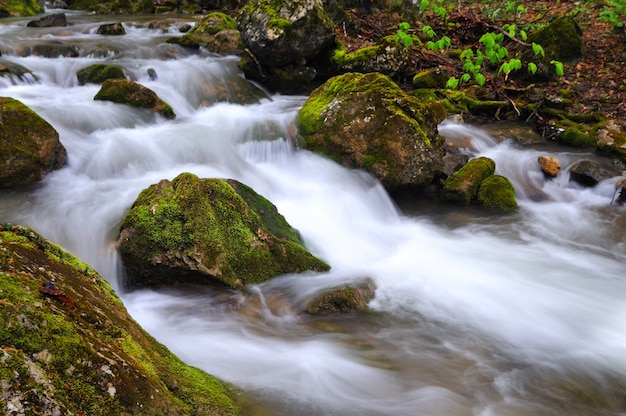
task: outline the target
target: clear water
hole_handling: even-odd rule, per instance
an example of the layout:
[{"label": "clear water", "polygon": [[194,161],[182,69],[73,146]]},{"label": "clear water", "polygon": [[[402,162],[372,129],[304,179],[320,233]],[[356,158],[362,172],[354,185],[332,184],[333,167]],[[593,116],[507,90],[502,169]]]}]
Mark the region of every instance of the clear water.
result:
[{"label": "clear water", "polygon": [[[25,191],[5,191],[0,194],[0,221],[29,225],[94,266],[118,290],[131,314],[143,327],[183,359],[253,394],[274,415],[447,415],[626,415],[626,245],[626,209],[610,204],[615,191],[615,178],[588,190],[568,182],[567,168],[578,159],[593,156],[561,149],[522,147],[509,141],[499,142],[475,127],[445,122],[439,130],[452,141],[469,138],[466,153],[495,159],[498,172],[514,181],[521,210],[504,217],[420,202],[395,204],[377,182],[362,172],[347,170],[324,158],[295,146],[295,117],[306,97],[274,96],[255,105],[224,103],[206,106],[206,86],[227,86],[241,81],[236,57],[221,57],[202,51],[194,53],[161,42],[176,32],[176,24],[166,31],[125,22],[129,35],[108,39],[94,34],[100,17],[71,15],[72,26],[60,29],[25,29],[26,20],[14,19],[0,22],[1,58],[30,68],[34,75],[23,80],[0,78],[0,95],[18,98],[56,127],[69,156],[68,166],[47,176],[43,183]],[[329,273],[284,276],[241,293],[219,293],[206,289],[124,292],[115,242],[119,224],[141,190],[164,178],[173,178],[182,172],[241,180],[272,201],[292,225],[299,229],[309,249],[333,266]],[[124,106],[93,100],[99,86],[79,86],[74,75],[78,69],[104,60],[125,66],[130,77],[156,91],[179,115],[173,122]],[[378,287],[369,314],[313,317],[299,314],[299,306],[324,289],[365,278],[372,278]],[[79,58],[45,58],[20,55],[20,48],[49,38],[82,47]],[[557,155],[564,167],[561,177],[545,182],[535,160],[539,154]],[[99,57],[90,52],[96,44],[114,52]],[[159,78],[151,82],[147,69],[154,68]]]}]

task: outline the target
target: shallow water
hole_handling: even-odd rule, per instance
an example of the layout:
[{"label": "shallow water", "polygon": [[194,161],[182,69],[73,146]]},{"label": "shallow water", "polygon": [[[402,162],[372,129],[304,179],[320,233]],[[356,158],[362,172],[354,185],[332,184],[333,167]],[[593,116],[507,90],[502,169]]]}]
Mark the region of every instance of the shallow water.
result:
[{"label": "shallow water", "polygon": [[[74,24],[62,30],[25,29],[25,19],[0,22],[1,58],[30,68],[35,76],[22,80],[0,78],[0,95],[20,99],[56,127],[69,156],[68,166],[47,176],[43,183],[23,192],[5,191],[0,196],[0,221],[29,225],[94,266],[120,293],[130,313],[142,326],[184,360],[250,392],[276,415],[484,415],[614,415],[626,413],[624,378],[626,374],[626,281],[624,274],[626,209],[611,204],[616,179],[610,179],[589,190],[568,182],[568,169],[577,159],[594,157],[562,148],[520,146],[511,141],[499,141],[474,126],[444,123],[439,130],[451,140],[465,139],[467,154],[495,159],[497,172],[513,180],[521,208],[518,213],[500,217],[473,210],[452,209],[424,201],[394,202],[374,179],[294,146],[294,120],[306,97],[274,96],[255,105],[214,104],[197,85],[222,85],[241,81],[236,57],[221,57],[202,51],[192,53],[161,42],[175,31],[176,23],[167,32],[124,21],[130,35],[106,41],[114,52],[102,58],[87,54],[74,58],[21,57],[12,45],[29,44],[44,36],[80,45],[87,52],[103,38],[93,34],[99,22],[97,16],[70,16]],[[123,292],[121,265],[114,245],[119,224],[140,191],[149,185],[187,171],[203,177],[235,178],[271,200],[303,237],[308,248],[333,266],[329,273],[284,276],[241,293],[220,293],[207,289]],[[124,65],[130,77],[152,89],[170,104],[178,116],[173,122],[116,104],[92,100],[99,86],[79,86],[74,76],[77,69],[106,60]],[[322,290],[366,278],[373,279],[378,289],[369,314],[312,317],[299,313],[303,303]],[[536,161],[539,154],[557,155],[564,167],[561,176],[551,181],[544,180]],[[154,68],[159,78],[152,82],[146,72]]]}]

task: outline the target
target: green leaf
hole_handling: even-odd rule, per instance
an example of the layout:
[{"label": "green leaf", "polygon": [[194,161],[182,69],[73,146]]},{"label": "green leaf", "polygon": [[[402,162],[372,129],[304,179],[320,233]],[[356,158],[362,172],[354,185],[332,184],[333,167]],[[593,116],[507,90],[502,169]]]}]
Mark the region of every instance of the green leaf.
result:
[{"label": "green leaf", "polygon": [[466,73],[464,73],[461,77],[461,81],[466,82],[468,82],[469,81],[471,77],[470,74]]},{"label": "green leaf", "polygon": [[423,11],[427,9],[429,5],[429,1],[427,0],[422,0],[419,7],[420,11]]},{"label": "green leaf", "polygon": [[519,59],[514,58],[509,61],[509,63],[511,70],[517,70],[521,69],[522,65],[521,60]]},{"label": "green leaf", "polygon": [[502,72],[506,74],[509,74],[511,70],[509,63],[505,62],[500,67],[498,71],[498,73],[500,73]]},{"label": "green leaf", "polygon": [[434,51],[435,51],[437,47],[434,41],[428,41],[427,44],[427,49]]},{"label": "green leaf", "polygon": [[403,44],[405,47],[409,47],[413,45],[413,40],[410,35],[409,37],[408,35],[406,36],[404,36],[402,40]]},{"label": "green leaf", "polygon": [[534,63],[530,62],[529,64],[528,62],[528,67],[527,67],[529,72],[534,75],[536,73],[537,69],[537,65]]},{"label": "green leaf", "polygon": [[464,52],[463,50],[459,56],[459,60],[460,59],[470,58],[474,56],[474,53],[472,49],[465,49]]},{"label": "green leaf", "polygon": [[535,55],[535,56],[540,55],[543,57],[545,57],[545,53],[543,47],[540,45],[533,42],[532,44],[532,48]]},{"label": "green leaf", "polygon": [[477,83],[481,86],[483,86],[485,82],[485,76],[481,73],[475,73],[474,76]]},{"label": "green leaf", "polygon": [[451,89],[455,89],[457,88],[459,84],[459,80],[458,79],[454,77],[450,77],[446,83],[446,88]]},{"label": "green leaf", "polygon": [[524,42],[525,41],[527,40],[527,34],[524,30],[520,30],[520,36]]},{"label": "green leaf", "polygon": [[559,76],[563,76],[564,74],[564,72],[563,63],[559,61],[553,60],[550,63],[554,65],[555,65],[555,70],[557,75]]},{"label": "green leaf", "polygon": [[399,28],[401,31],[405,31],[405,32],[409,30],[410,28],[410,24],[407,22],[403,22],[399,24]]}]

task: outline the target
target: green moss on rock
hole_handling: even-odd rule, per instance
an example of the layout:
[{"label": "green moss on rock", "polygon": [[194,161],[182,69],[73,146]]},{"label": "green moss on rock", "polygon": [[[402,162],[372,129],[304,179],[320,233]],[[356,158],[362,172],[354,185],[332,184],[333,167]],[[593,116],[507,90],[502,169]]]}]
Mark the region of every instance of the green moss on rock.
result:
[{"label": "green moss on rock", "polygon": [[[150,336],[129,316],[122,303],[106,281],[89,266],[30,229],[9,224],[0,225],[0,342],[0,400],[21,406],[25,414],[146,415],[215,415],[232,416],[240,414],[227,387],[218,380],[199,370],[186,365]],[[53,284],[59,293],[42,294],[45,284]]]},{"label": "green moss on rock", "polygon": [[0,161],[0,187],[14,187],[29,184],[40,180],[46,174],[65,165],[67,157],[66,150],[61,143],[57,131],[46,121],[28,107],[19,101],[9,97],[0,97],[0,153],[2,157]]},{"label": "green moss on rock", "polygon": [[87,83],[101,84],[108,79],[125,79],[126,75],[123,67],[118,65],[102,64],[94,64],[78,71],[76,75],[80,85],[84,85]]},{"label": "green moss on rock", "polygon": [[150,89],[130,80],[122,79],[106,79],[101,88],[94,98],[94,100],[102,100],[146,109],[159,114],[168,119],[174,119],[176,116],[171,106],[162,100]]},{"label": "green moss on rock", "polygon": [[498,175],[492,175],[481,182],[480,185],[477,196],[477,200],[480,205],[490,210],[507,213],[515,211],[519,208],[515,196],[515,191],[513,185],[506,177]]},{"label": "green moss on rock", "polygon": [[239,289],[248,284],[261,282],[284,273],[297,273],[309,270],[323,271],[330,269],[327,264],[313,256],[302,246],[295,230],[289,226],[271,203],[248,187],[233,180],[213,179],[201,179],[191,173],[183,173],[172,181],[164,180],[142,191],[121,225],[120,240],[120,251],[127,274],[129,286],[156,285],[191,282],[217,283]]},{"label": "green moss on rock", "polygon": [[364,169],[376,176],[388,190],[393,191],[408,187],[420,188],[427,186],[442,167],[443,140],[437,132],[438,115],[432,114],[430,106],[425,106],[416,98],[407,95],[385,75],[378,73],[348,73],[333,78],[311,93],[299,113],[300,129],[306,148],[323,154],[347,167]]},{"label": "green moss on rock", "polygon": [[5,17],[34,16],[40,13],[44,12],[43,4],[35,0],[3,0],[0,4],[0,18]]},{"label": "green moss on rock", "polygon": [[491,159],[484,157],[480,157],[471,160],[460,169],[449,177],[444,184],[442,196],[444,200],[461,205],[469,205],[476,197],[482,181],[495,173],[495,162]]}]

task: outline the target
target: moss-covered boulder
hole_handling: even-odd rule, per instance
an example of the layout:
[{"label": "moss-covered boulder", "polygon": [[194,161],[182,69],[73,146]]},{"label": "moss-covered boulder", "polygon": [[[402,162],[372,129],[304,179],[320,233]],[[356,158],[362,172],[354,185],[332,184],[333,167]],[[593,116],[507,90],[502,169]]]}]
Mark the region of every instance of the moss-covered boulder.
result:
[{"label": "moss-covered boulder", "polygon": [[544,28],[531,34],[528,38],[528,43],[533,42],[542,46],[545,53],[545,57],[547,61],[556,60],[565,63],[570,63],[579,61],[584,58],[584,44],[582,38],[582,31],[572,16],[564,16],[557,18]]},{"label": "moss-covered boulder", "polygon": [[307,305],[305,311],[310,314],[341,313],[350,313],[367,311],[369,302],[374,298],[375,292],[375,284],[371,279],[367,279],[359,284],[330,289],[322,292],[313,298]]},{"label": "moss-covered boulder", "polygon": [[506,177],[499,175],[493,175],[488,177],[480,183],[479,189],[477,195],[477,200],[479,205],[490,210],[504,213],[516,211],[519,207],[515,195],[515,190],[511,182]]},{"label": "moss-covered boulder", "polygon": [[240,414],[227,386],[204,372],[185,364],[145,332],[128,314],[122,303],[105,280],[90,267],[28,228],[6,224],[0,226],[0,394],[0,403],[6,415],[212,415],[230,416]]},{"label": "moss-covered boulder", "polygon": [[0,3],[0,18],[7,17],[34,16],[44,12],[44,2],[33,0],[5,0]]},{"label": "moss-covered boulder", "polygon": [[459,170],[446,179],[443,189],[442,196],[444,200],[457,204],[466,206],[476,199],[481,183],[490,176],[494,175],[495,169],[495,162],[491,159],[484,157],[480,157],[471,160]]},{"label": "moss-covered boulder", "polygon": [[417,99],[407,95],[388,77],[378,73],[363,74],[357,73],[349,73],[332,78],[314,91],[306,101],[299,113],[300,131],[307,149],[321,153],[350,168],[364,169],[378,178],[389,191],[399,191],[406,188],[420,189],[426,187],[443,170],[443,138],[438,134],[437,124],[442,121]]},{"label": "moss-covered boulder", "polygon": [[259,61],[268,66],[283,66],[294,63],[301,59],[311,59],[318,55],[334,41],[336,34],[332,21],[326,14],[321,0],[251,0],[246,6],[242,8],[237,17],[237,26],[241,33],[245,45]]},{"label": "moss-covered boulder", "polygon": [[146,109],[159,114],[168,119],[174,119],[176,116],[171,106],[159,98],[156,93],[148,88],[131,80],[121,79],[106,79],[103,83],[101,88],[95,96],[94,100],[110,101],[116,103]]},{"label": "moss-covered boulder", "polygon": [[126,74],[124,68],[118,65],[106,64],[94,64],[80,70],[76,73],[79,85],[84,85],[88,83],[101,84],[108,79],[126,79]]},{"label": "moss-covered boulder", "polygon": [[201,179],[191,173],[183,173],[171,181],[164,180],[142,191],[122,223],[119,238],[119,249],[127,275],[127,283],[129,287],[183,283],[211,283],[238,289],[248,284],[261,282],[284,273],[300,273],[308,270],[323,271],[328,270],[329,266],[309,253],[302,245],[297,232],[290,226],[271,203],[248,187],[234,180],[212,179]]},{"label": "moss-covered boulder", "polygon": [[50,124],[21,102],[12,98],[0,97],[0,187],[14,187],[29,184],[40,180],[48,173],[65,165],[67,157],[66,150],[59,140],[59,134]]},{"label": "moss-covered boulder", "polygon": [[205,17],[187,33],[178,38],[171,38],[167,39],[167,43],[175,43],[187,47],[195,49],[203,47],[212,52],[223,54],[240,54],[245,47],[240,34],[237,28],[237,24],[235,20],[229,16],[221,12],[212,12]]},{"label": "moss-covered boulder", "polygon": [[347,53],[344,47],[338,48],[333,55],[332,61],[337,67],[337,73],[356,72],[368,73],[369,72],[379,72],[389,76],[393,76],[400,71],[404,70],[410,63],[408,49],[395,41],[393,36],[388,36],[383,38],[375,45],[362,48],[351,53]]}]

